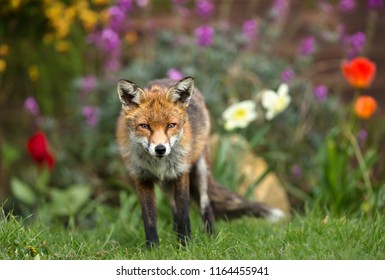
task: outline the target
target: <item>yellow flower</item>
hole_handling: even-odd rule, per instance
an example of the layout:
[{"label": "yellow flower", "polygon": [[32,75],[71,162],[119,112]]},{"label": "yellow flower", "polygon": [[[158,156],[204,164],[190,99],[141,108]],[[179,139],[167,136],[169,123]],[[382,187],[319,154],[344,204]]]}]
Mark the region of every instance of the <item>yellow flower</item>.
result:
[{"label": "yellow flower", "polygon": [[37,81],[39,77],[40,74],[39,73],[38,67],[35,65],[30,65],[28,68],[28,72],[30,80],[33,82]]},{"label": "yellow flower", "polygon": [[47,6],[45,9],[45,13],[46,17],[52,21],[54,21],[58,18],[61,18],[63,12],[64,6],[62,3],[58,2],[55,2],[51,4],[47,4]]},{"label": "yellow flower", "polygon": [[68,7],[63,4],[64,3],[58,2],[47,3],[45,9],[45,16],[49,19],[52,26],[55,32],[55,36],[60,39],[66,37],[69,33],[73,22],[76,15],[76,7],[72,6]]},{"label": "yellow flower", "polygon": [[257,118],[256,105],[253,101],[247,100],[234,104],[229,107],[223,112],[222,116],[225,121],[224,126],[226,130],[232,130],[236,128],[244,128],[248,126],[248,124]]},{"label": "yellow flower", "polygon": [[131,31],[127,33],[124,37],[124,41],[129,45],[131,45],[137,42],[138,38],[138,36],[136,32],[137,31]]},{"label": "yellow flower", "polygon": [[72,6],[68,7],[65,11],[66,18],[71,20],[71,21],[75,18],[76,14],[76,8],[75,6]]},{"label": "yellow flower", "polygon": [[32,246],[27,246],[27,248],[26,248],[28,253],[33,257],[34,257],[36,256],[38,252],[36,248]]},{"label": "yellow flower", "polygon": [[291,101],[291,98],[288,93],[289,89],[288,85],[284,83],[285,84],[281,84],[277,91],[278,92],[275,92],[271,90],[264,90],[262,93],[262,105],[267,111],[265,116],[267,120],[271,120],[272,119],[278,114],[284,111],[288,106]]},{"label": "yellow flower", "polygon": [[86,9],[87,10],[83,10],[79,13],[79,17],[81,20],[85,29],[88,31],[92,30],[94,28],[98,21],[98,15],[94,12],[90,10]]},{"label": "yellow flower", "polygon": [[4,72],[7,66],[6,62],[2,59],[0,59],[0,73]]},{"label": "yellow flower", "polygon": [[21,5],[21,0],[11,0],[10,5],[13,10],[14,10],[18,9]]},{"label": "yellow flower", "polygon": [[80,0],[81,1],[76,1],[75,7],[78,13],[80,14],[82,11],[87,10],[89,9],[89,5],[88,1]]},{"label": "yellow flower", "polygon": [[61,40],[56,43],[55,47],[58,52],[67,52],[69,50],[70,46],[69,42],[67,41]]}]

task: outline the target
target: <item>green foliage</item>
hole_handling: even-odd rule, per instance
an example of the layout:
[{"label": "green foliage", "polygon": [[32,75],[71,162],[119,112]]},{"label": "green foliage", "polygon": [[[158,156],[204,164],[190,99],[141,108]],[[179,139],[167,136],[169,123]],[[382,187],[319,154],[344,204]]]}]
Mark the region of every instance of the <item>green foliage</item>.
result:
[{"label": "green foliage", "polygon": [[33,187],[29,185],[17,178],[13,178],[11,181],[11,190],[15,198],[27,208],[26,213],[38,207],[43,211],[47,211],[54,217],[66,217],[72,219],[76,216],[85,205],[90,202],[92,191],[90,186],[85,184],[76,184],[68,186],[64,189],[54,188],[48,186],[49,176],[48,170],[45,169],[37,175],[36,181]]},{"label": "green foliage", "polygon": [[36,203],[37,199],[35,193],[31,190],[32,189],[23,182],[16,178],[13,178],[11,182],[11,187],[13,194],[15,197],[17,199],[28,206],[32,206]]},{"label": "green foliage", "polygon": [[5,170],[8,171],[9,171],[10,166],[18,159],[20,158],[20,152],[17,147],[14,146],[8,143],[3,143],[1,146],[2,161],[2,165],[3,165]]},{"label": "green foliage", "polygon": [[330,132],[327,138],[324,145],[319,152],[318,157],[320,169],[319,170],[320,185],[315,188],[316,203],[330,210],[335,213],[346,213],[358,211],[360,210],[367,213],[375,209],[379,209],[379,205],[376,201],[377,192],[381,191],[381,189],[373,187],[369,172],[373,169],[378,159],[378,157],[373,150],[369,149],[363,154],[355,139],[349,131],[341,131],[335,129]]},{"label": "green foliage", "polygon": [[64,216],[72,216],[78,213],[78,212],[85,203],[89,201],[91,193],[91,188],[87,185],[73,185],[64,190],[53,189],[51,192],[52,207],[50,207],[53,215]]}]

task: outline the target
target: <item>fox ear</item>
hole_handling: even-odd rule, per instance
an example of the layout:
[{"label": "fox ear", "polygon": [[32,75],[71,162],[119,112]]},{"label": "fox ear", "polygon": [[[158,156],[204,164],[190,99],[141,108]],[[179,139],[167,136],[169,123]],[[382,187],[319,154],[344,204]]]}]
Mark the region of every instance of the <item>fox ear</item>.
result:
[{"label": "fox ear", "polygon": [[172,87],[168,90],[167,95],[168,99],[173,102],[177,102],[182,104],[186,107],[188,106],[194,90],[194,78],[190,77],[187,77],[179,81]]},{"label": "fox ear", "polygon": [[143,99],[144,95],[144,91],[136,85],[128,80],[123,80],[123,79],[118,82],[117,89],[119,98],[124,108],[129,109],[130,109],[134,106],[138,106],[141,102]]}]

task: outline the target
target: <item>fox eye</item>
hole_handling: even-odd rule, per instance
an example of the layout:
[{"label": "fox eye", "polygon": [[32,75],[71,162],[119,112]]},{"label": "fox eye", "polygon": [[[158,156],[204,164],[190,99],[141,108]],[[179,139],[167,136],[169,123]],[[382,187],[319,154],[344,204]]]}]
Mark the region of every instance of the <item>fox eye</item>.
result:
[{"label": "fox eye", "polygon": [[140,127],[144,129],[149,129],[149,125],[147,124],[139,124]]},{"label": "fox eye", "polygon": [[167,125],[167,128],[174,128],[176,125],[176,123],[171,123]]}]

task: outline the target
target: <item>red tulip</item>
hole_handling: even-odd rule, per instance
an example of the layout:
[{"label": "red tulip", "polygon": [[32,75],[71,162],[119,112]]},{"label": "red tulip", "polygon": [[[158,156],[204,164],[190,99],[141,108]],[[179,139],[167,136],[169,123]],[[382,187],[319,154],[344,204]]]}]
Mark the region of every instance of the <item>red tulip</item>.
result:
[{"label": "red tulip", "polygon": [[374,78],[376,71],[376,64],[368,59],[363,57],[358,57],[348,62],[342,62],[342,71],[346,79],[352,87],[359,89],[363,89],[370,86]]},{"label": "red tulip", "polygon": [[38,165],[40,168],[43,164],[47,164],[47,166],[51,169],[52,169],[55,163],[55,161],[53,156],[48,150],[48,146],[46,137],[44,133],[42,132],[37,132],[36,134],[31,137],[28,141],[27,146],[28,151],[30,154],[32,158]]}]

